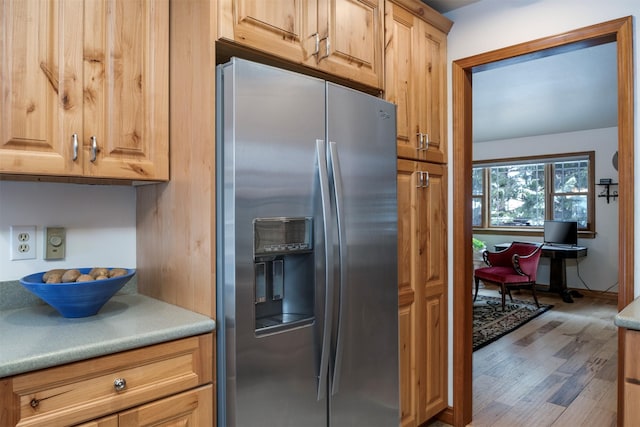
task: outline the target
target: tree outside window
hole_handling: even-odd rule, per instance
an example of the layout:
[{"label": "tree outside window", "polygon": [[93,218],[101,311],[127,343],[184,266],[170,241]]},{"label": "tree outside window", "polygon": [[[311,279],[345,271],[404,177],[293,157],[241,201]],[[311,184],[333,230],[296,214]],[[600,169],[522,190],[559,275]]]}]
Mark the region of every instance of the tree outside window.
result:
[{"label": "tree outside window", "polygon": [[472,188],[473,227],[478,228],[542,228],[545,220],[556,220],[577,221],[580,229],[594,231],[592,216],[594,195],[593,176],[594,152],[561,155],[532,157],[523,159],[494,160],[476,163],[473,169]]}]

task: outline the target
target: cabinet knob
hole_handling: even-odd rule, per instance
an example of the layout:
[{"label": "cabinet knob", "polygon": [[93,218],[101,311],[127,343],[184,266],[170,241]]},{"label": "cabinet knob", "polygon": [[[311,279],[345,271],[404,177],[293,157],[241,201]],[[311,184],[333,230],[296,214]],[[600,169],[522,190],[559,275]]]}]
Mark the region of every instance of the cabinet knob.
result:
[{"label": "cabinet knob", "polygon": [[126,380],[123,378],[116,378],[114,381],[114,389],[117,391],[121,391],[126,389]]}]

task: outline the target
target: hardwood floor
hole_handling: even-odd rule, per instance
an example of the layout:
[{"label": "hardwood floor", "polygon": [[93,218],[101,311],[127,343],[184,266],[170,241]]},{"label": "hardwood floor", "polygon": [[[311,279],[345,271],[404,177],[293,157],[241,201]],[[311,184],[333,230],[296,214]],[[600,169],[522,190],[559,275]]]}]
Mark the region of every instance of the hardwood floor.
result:
[{"label": "hardwood floor", "polygon": [[[472,426],[518,426],[522,427],[537,426],[569,427],[579,426],[600,427],[616,425],[617,394],[617,329],[612,321],[617,312],[616,301],[599,297],[576,298],[573,304],[565,303],[555,295],[539,293],[540,302],[553,304],[554,308],[493,343],[475,352],[473,356],[473,419]],[[530,291],[513,292],[514,299],[532,300]],[[488,295],[499,295],[493,288],[481,289],[480,293]],[[430,427],[446,424],[432,423]]]}]

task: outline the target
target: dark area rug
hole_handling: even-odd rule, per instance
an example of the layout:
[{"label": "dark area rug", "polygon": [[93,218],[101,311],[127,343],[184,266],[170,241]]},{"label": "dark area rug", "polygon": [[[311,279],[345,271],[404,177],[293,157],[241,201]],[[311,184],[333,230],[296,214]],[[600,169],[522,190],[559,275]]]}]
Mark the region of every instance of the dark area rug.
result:
[{"label": "dark area rug", "polygon": [[553,305],[543,304],[538,308],[533,301],[529,302],[515,299],[512,303],[507,296],[504,313],[502,310],[500,297],[495,297],[478,295],[473,308],[473,351],[483,347],[514,330],[553,307]]}]

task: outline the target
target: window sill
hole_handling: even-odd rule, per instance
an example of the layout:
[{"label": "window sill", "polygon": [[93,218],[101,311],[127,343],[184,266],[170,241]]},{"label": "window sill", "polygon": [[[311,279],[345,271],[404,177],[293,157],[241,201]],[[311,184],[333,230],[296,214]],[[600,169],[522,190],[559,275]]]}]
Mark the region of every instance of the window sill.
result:
[{"label": "window sill", "polygon": [[[473,227],[473,234],[509,235],[532,236],[543,237],[543,231],[541,228],[525,227],[511,227],[479,228]],[[597,233],[593,231],[581,230],[578,233],[578,238],[585,239],[591,239],[595,238]]]}]

